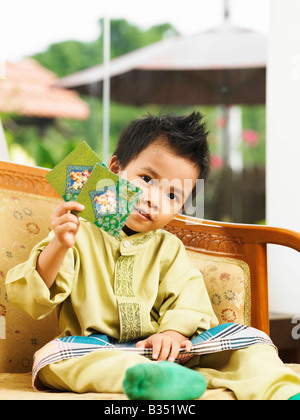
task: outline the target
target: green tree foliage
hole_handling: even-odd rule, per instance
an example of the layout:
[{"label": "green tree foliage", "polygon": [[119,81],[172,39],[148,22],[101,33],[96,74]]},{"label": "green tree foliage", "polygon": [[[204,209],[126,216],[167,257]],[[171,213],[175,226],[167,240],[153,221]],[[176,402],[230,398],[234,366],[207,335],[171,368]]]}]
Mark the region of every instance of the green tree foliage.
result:
[{"label": "green tree foliage", "polygon": [[100,42],[88,43],[84,43],[77,41],[70,40],[50,45],[47,51],[39,53],[33,56],[39,63],[56,74],[59,78],[84,69],[91,66],[98,64],[101,53],[102,46],[101,46]]},{"label": "green tree foliage", "polygon": [[[50,45],[48,49],[44,52],[38,53],[32,57],[60,77],[65,76],[101,63],[103,62],[103,20],[99,20],[99,27],[100,35],[96,41],[84,43],[84,42],[70,40]],[[111,59],[115,58],[119,56],[159,41],[166,37],[178,34],[177,30],[171,25],[167,23],[154,26],[145,30],[137,26],[130,23],[126,19],[111,20]]]},{"label": "green tree foliage", "polygon": [[151,44],[160,41],[166,37],[178,34],[174,27],[168,23],[154,26],[147,30],[143,30],[137,26],[128,24],[127,20],[122,19],[118,20],[113,20],[111,23],[111,58],[115,58],[119,56]]},{"label": "green tree foliage", "polygon": [[[6,136],[8,140],[9,148],[13,149],[14,144],[21,146],[27,153],[34,158],[37,165],[51,168],[56,164],[84,139],[102,156],[102,102],[98,99],[83,97],[89,103],[91,110],[91,117],[88,121],[54,120],[45,125],[41,126],[37,120],[35,124],[29,124],[25,119],[15,115],[6,115],[2,117],[5,127]],[[55,73],[59,78],[93,66],[103,62],[103,22],[102,18],[99,22],[99,38],[92,42],[84,42],[69,40],[50,45],[46,51],[35,54],[32,58],[51,71]],[[113,58],[161,40],[169,36],[173,36],[178,33],[174,27],[168,23],[154,26],[147,29],[140,28],[123,19],[111,20],[111,58]],[[130,120],[148,112],[149,108],[140,108],[128,107],[116,104],[111,104],[110,143],[110,150],[113,154],[120,131]],[[157,107],[152,107],[153,112],[157,111]]]}]

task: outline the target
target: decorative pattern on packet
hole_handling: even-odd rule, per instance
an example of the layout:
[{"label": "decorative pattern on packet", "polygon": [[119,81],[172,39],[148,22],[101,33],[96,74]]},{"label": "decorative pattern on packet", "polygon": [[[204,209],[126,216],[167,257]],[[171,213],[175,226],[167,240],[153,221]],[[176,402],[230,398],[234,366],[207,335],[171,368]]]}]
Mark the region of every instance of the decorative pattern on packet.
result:
[{"label": "decorative pattern on packet", "polygon": [[89,221],[110,234],[118,238],[120,232],[123,228],[128,218],[135,207],[142,192],[142,190],[129,182],[110,171],[106,166],[87,144],[83,142],[65,158],[51,171],[46,175],[46,179],[52,185],[65,201],[76,201],[86,206],[84,211],[75,213]]}]

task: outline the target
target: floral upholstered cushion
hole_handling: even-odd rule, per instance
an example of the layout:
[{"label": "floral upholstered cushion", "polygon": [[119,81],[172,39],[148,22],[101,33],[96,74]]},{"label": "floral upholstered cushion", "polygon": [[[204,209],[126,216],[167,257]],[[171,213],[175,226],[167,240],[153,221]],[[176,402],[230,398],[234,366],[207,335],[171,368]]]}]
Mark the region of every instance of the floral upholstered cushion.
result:
[{"label": "floral upholstered cushion", "polygon": [[5,278],[9,269],[18,264],[26,261],[33,246],[39,242],[49,234],[50,228],[50,217],[53,211],[58,205],[61,200],[31,194],[8,190],[0,190],[0,213],[1,217],[0,232],[0,354],[0,372],[26,372],[31,369],[33,353],[56,335],[58,331],[54,314],[41,321],[36,321],[21,311],[8,301],[5,289]]},{"label": "floral upholstered cushion", "polygon": [[207,289],[216,315],[221,324],[231,322],[238,323],[250,326],[251,322],[250,315],[251,305],[250,272],[248,264],[240,260],[206,255],[196,252],[188,250],[187,252],[195,266],[202,272]]}]

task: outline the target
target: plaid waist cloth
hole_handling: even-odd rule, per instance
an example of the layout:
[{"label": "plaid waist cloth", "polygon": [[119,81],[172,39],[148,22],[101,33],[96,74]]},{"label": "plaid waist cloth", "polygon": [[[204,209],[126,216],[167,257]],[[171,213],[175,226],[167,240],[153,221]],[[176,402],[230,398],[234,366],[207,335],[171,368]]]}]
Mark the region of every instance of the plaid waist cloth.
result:
[{"label": "plaid waist cloth", "polygon": [[[93,334],[87,337],[81,336],[72,336],[54,339],[34,354],[33,373],[33,386],[39,390],[37,378],[39,370],[48,365],[54,363],[71,358],[80,357],[95,351],[105,351],[109,350],[120,351],[125,351],[141,355],[146,357],[152,360],[152,349],[136,348],[137,341],[123,343],[119,343],[116,339],[100,334]],[[191,341],[193,345],[190,352],[186,352],[185,349],[181,349],[176,360],[177,363],[181,363],[192,356],[215,353],[230,350],[235,350],[244,348],[258,344],[263,344],[275,346],[269,337],[265,333],[254,328],[232,323],[226,323],[208,330],[192,339]]]}]

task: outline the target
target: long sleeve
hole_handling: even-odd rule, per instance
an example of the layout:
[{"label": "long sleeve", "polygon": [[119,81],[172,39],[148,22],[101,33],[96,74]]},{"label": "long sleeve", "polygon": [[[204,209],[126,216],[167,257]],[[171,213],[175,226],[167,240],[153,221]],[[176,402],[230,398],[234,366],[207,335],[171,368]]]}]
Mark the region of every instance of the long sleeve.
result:
[{"label": "long sleeve", "polygon": [[36,269],[38,256],[47,245],[53,237],[51,233],[47,238],[35,246],[31,252],[29,259],[25,262],[11,269],[8,273],[6,279],[6,289],[9,300],[29,315],[36,319],[41,319],[46,316],[70,295],[75,274],[75,260],[74,249],[69,250],[66,256],[63,264],[54,283],[49,290]]}]

